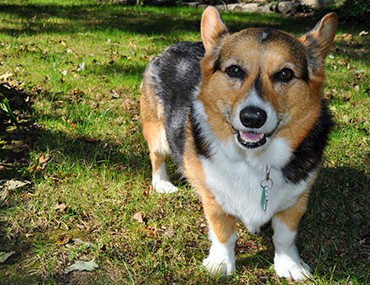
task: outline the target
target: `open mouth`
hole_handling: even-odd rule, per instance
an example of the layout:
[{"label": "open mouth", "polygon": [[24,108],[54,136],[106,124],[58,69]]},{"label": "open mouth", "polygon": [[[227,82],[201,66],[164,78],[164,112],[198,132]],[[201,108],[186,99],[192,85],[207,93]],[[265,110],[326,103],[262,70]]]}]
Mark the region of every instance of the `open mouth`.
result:
[{"label": "open mouth", "polygon": [[238,131],[236,132],[237,138],[238,140],[241,145],[247,148],[253,149],[251,148],[256,148],[263,145],[267,142],[266,137],[266,135],[262,133],[259,133],[251,131]]}]

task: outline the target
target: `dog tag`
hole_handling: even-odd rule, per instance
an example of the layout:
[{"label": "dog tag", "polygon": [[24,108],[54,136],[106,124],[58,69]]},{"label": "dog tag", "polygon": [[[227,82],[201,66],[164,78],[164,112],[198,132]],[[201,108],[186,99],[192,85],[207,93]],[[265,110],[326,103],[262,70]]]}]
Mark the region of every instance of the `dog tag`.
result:
[{"label": "dog tag", "polygon": [[268,189],[269,191],[268,187],[264,186],[266,187],[262,187],[262,192],[260,204],[262,209],[265,211],[266,211],[268,202]]},{"label": "dog tag", "polygon": [[271,178],[270,177],[270,173],[268,169],[266,171],[266,178],[262,180],[260,185],[262,189],[261,199],[260,202],[261,208],[265,211],[266,211],[268,203],[269,197],[269,191],[272,187],[273,186],[273,182]]}]

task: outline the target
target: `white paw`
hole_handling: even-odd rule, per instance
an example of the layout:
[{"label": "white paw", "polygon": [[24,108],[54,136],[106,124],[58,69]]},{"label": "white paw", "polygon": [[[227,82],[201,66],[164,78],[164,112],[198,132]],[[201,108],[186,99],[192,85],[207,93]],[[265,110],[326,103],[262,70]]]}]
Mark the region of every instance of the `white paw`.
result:
[{"label": "white paw", "polygon": [[217,258],[209,256],[208,258],[204,259],[203,264],[208,272],[215,275],[222,275],[224,276],[232,274],[235,270],[235,261],[228,261],[224,259]]},{"label": "white paw", "polygon": [[154,189],[159,193],[168,193],[166,194],[177,192],[178,190],[178,188],[174,186],[171,182],[164,180],[156,180],[158,181],[153,181],[152,186],[153,184]]},{"label": "white paw", "polygon": [[300,281],[304,280],[310,277],[311,276],[310,267],[304,262],[300,259],[294,260],[287,256],[281,256],[279,257],[275,257],[274,262],[274,267],[276,272],[279,277],[283,277],[291,280]]}]

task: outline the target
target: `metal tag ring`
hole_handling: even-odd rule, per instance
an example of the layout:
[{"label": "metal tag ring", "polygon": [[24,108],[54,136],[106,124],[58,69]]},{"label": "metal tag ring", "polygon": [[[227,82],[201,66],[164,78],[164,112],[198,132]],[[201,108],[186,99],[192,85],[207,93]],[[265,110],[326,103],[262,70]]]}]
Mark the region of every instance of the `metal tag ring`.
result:
[{"label": "metal tag ring", "polygon": [[273,187],[273,183],[272,179],[266,179],[262,180],[260,184],[262,188],[271,189]]}]

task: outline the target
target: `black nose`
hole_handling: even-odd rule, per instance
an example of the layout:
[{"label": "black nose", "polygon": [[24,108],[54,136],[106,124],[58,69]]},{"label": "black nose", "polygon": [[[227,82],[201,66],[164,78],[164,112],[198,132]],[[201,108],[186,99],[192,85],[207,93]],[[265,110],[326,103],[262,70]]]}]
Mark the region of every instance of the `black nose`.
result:
[{"label": "black nose", "polygon": [[264,125],[265,121],[266,123],[267,116],[266,112],[260,108],[259,108],[255,106],[248,106],[241,110],[240,115],[240,120],[245,127],[252,128],[259,128]]}]

